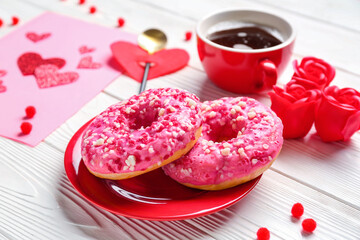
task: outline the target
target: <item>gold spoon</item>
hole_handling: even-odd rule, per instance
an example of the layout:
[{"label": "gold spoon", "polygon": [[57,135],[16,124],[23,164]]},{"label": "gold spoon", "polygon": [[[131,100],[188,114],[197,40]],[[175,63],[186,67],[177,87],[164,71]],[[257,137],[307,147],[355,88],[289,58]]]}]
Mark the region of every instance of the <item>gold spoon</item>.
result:
[{"label": "gold spoon", "polygon": [[[160,30],[156,29],[148,29],[138,36],[138,44],[141,48],[145,50],[150,54],[152,54],[164,48],[167,42],[167,38],[165,34],[165,33]],[[150,67],[151,62],[146,62],[143,76],[139,92],[140,93],[144,91],[146,86],[146,83]]]}]

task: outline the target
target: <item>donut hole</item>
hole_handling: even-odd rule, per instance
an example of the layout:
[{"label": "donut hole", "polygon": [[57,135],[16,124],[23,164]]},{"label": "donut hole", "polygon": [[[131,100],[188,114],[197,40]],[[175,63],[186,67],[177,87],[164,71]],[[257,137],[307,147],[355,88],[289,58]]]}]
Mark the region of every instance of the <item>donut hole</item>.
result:
[{"label": "donut hole", "polygon": [[150,108],[144,108],[140,109],[134,113],[133,112],[133,116],[129,119],[131,119],[131,123],[130,121],[129,126],[131,130],[135,130],[144,129],[150,126],[155,122],[158,121],[159,116],[158,111],[149,107]]},{"label": "donut hole", "polygon": [[226,122],[222,124],[219,122],[209,122],[208,125],[209,130],[208,135],[209,140],[210,140],[217,143],[225,142],[238,137],[238,132],[245,126],[245,122],[237,122],[234,124],[232,120],[234,119],[230,118]]}]

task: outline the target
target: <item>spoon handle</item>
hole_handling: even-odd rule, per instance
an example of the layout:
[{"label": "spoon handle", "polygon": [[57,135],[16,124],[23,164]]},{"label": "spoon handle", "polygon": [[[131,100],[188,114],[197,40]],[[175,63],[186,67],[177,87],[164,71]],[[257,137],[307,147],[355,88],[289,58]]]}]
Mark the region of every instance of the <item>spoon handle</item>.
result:
[{"label": "spoon handle", "polygon": [[145,90],[146,86],[146,84],[148,76],[150,66],[150,62],[147,62],[145,66],[145,68],[142,80],[139,91],[139,94]]}]

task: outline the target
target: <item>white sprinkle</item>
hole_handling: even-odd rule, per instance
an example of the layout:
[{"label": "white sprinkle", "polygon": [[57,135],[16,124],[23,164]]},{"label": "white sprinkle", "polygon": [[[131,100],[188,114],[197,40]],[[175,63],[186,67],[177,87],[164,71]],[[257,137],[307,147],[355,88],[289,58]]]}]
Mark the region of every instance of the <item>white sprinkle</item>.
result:
[{"label": "white sprinkle", "polygon": [[104,149],[104,152],[108,152],[109,150],[106,146]]},{"label": "white sprinkle", "polygon": [[221,154],[224,156],[228,156],[230,153],[230,148],[223,148],[225,149],[221,149]]},{"label": "white sprinkle", "polygon": [[150,146],[148,150],[148,151],[150,154],[154,153],[154,150],[152,146]]},{"label": "white sprinkle", "polygon": [[249,119],[252,119],[256,116],[256,112],[252,111],[250,111],[249,113],[248,111],[248,115]]},{"label": "white sprinkle", "polygon": [[109,137],[111,138],[108,138],[106,142],[109,144],[112,144],[114,139],[114,137]]},{"label": "white sprinkle", "polygon": [[204,145],[207,145],[208,143],[209,142],[205,139],[203,139],[201,143]]},{"label": "white sprinkle", "polygon": [[241,111],[241,107],[236,105],[234,107],[233,105],[233,109],[237,112],[240,112]]},{"label": "white sprinkle", "polygon": [[[102,168],[104,164],[101,160],[99,163],[99,167],[101,167]],[[105,158],[104,156],[103,158]]]},{"label": "white sprinkle", "polygon": [[237,135],[237,137],[239,137],[243,134],[242,133],[240,130]]},{"label": "white sprinkle", "polygon": [[149,104],[151,106],[153,106],[156,100],[151,100]]},{"label": "white sprinkle", "polygon": [[131,107],[129,107],[125,109],[125,112],[128,114],[130,114],[131,110],[132,110]]},{"label": "white sprinkle", "polygon": [[244,148],[240,148],[239,147],[238,152],[241,156],[245,156],[245,153]]},{"label": "white sprinkle", "polygon": [[272,157],[270,156],[268,157],[271,162],[272,158]]},{"label": "white sprinkle", "polygon": [[170,109],[169,107],[170,112],[175,112],[177,110],[175,108],[171,106]]},{"label": "white sprinkle", "polygon": [[212,111],[209,113],[209,117],[212,118],[216,116],[216,112]]},{"label": "white sprinkle", "polygon": [[98,141],[93,142],[93,145],[96,146],[100,146],[104,144],[104,139],[103,138],[99,138],[99,139],[96,140]]},{"label": "white sprinkle", "polygon": [[129,170],[132,171],[134,171],[134,166],[130,166]]},{"label": "white sprinkle", "polygon": [[269,145],[267,144],[263,144],[263,148],[266,149],[270,148],[269,147]]},{"label": "white sprinkle", "polygon": [[241,101],[237,104],[241,107],[245,107],[246,106],[246,102],[242,101]]},{"label": "white sprinkle", "polygon": [[252,164],[255,165],[258,161],[258,160],[254,158],[253,160],[252,158]]},{"label": "white sprinkle", "polygon": [[208,146],[210,146],[214,145],[214,142],[210,140],[209,142],[208,140]]},{"label": "white sprinkle", "polygon": [[207,154],[209,154],[211,151],[208,149],[206,149],[205,152]]},{"label": "white sprinkle", "polygon": [[172,149],[169,145],[167,148],[168,153],[169,151],[170,153]]},{"label": "white sprinkle", "polygon": [[191,107],[196,105],[196,101],[194,101],[194,100],[187,97],[186,99],[185,97],[185,102],[187,102]]},{"label": "white sprinkle", "polygon": [[235,115],[236,113],[236,111],[233,107],[230,111],[231,114]]},{"label": "white sprinkle", "polygon": [[135,166],[136,162],[136,160],[135,156],[131,155],[130,154],[127,160],[129,164],[126,165],[128,165]]},{"label": "white sprinkle", "polygon": [[161,116],[165,113],[165,109],[161,108],[159,111],[159,116]]},{"label": "white sprinkle", "polygon": [[157,164],[159,166],[163,163],[160,161],[158,161]]},{"label": "white sprinkle", "polygon": [[222,144],[224,148],[230,148],[232,146],[228,143],[226,142]]},{"label": "white sprinkle", "polygon": [[174,138],[177,138],[178,134],[177,132],[173,132],[172,134]]},{"label": "white sprinkle", "polygon": [[245,119],[245,117],[241,116],[239,116],[235,119],[238,121],[244,121]]},{"label": "white sprinkle", "polygon": [[253,146],[249,145],[244,148],[247,150],[248,150],[252,148],[252,147]]},{"label": "white sprinkle", "polygon": [[124,166],[123,169],[123,171],[126,171],[129,167],[128,166]]},{"label": "white sprinkle", "polygon": [[116,128],[120,128],[120,123],[116,122],[113,122]]},{"label": "white sprinkle", "polygon": [[167,105],[170,101],[170,99],[165,99],[164,104]]}]

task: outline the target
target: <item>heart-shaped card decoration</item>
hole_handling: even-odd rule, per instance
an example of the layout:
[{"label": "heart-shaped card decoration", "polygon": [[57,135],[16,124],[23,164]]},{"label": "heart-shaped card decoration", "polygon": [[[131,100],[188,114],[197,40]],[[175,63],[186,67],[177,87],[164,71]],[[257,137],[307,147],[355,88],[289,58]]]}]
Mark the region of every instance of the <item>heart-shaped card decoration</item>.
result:
[{"label": "heart-shaped card decoration", "polygon": [[181,49],[165,49],[157,52],[151,55],[141,48],[138,45],[123,41],[112,43],[111,48],[114,57],[117,61],[131,78],[135,79],[136,81],[141,82],[142,77],[144,72],[144,65],[148,62],[152,63],[149,71],[148,80],[161,76],[172,73],[181,69],[186,66],[189,60],[189,54],[185,50]]},{"label": "heart-shaped card decoration", "polygon": [[61,73],[57,71],[59,70],[58,66],[51,64],[44,64],[36,68],[34,74],[39,88],[46,88],[58,86],[68,84],[73,82],[77,80],[79,77],[78,73],[74,72],[67,72]]},{"label": "heart-shaped card decoration", "polygon": [[18,58],[17,62],[18,66],[21,71],[23,75],[33,75],[36,68],[41,65],[48,64],[56,65],[59,69],[63,67],[65,65],[66,61],[63,59],[59,58],[55,58],[43,59],[40,54],[39,54],[32,52],[27,52],[29,53],[25,53]]}]

